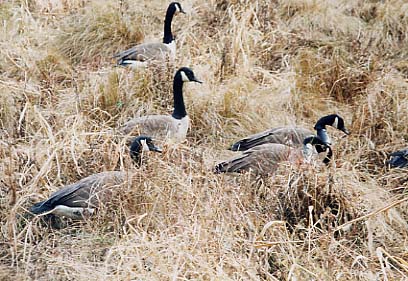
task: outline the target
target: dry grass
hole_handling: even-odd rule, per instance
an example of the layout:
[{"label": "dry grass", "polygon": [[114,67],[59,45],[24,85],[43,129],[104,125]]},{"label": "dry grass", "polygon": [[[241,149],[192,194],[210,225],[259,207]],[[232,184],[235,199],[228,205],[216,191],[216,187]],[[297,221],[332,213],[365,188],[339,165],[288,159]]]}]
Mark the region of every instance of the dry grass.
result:
[{"label": "dry grass", "polygon": [[[178,42],[178,58],[174,65],[137,71],[113,67],[112,54],[141,41],[161,41],[163,16],[167,1],[92,1],[37,0],[33,1],[9,1],[0,5],[0,181],[0,280],[177,280],[408,280],[408,217],[405,191],[408,187],[406,171],[390,170],[384,164],[389,153],[406,145],[408,138],[408,15],[408,5],[403,1],[300,1],[183,1],[182,5],[189,14],[176,17],[173,26]],[[345,139],[331,129],[335,143],[335,160],[332,166],[281,166],[275,177],[258,180],[246,175],[213,175],[213,164],[233,153],[225,150],[232,141],[249,134],[284,124],[297,124],[312,128],[314,121],[326,113],[340,113],[353,133]],[[146,165],[139,169],[132,166],[124,140],[116,136],[116,128],[131,117],[149,113],[169,113],[172,109],[171,83],[175,69],[180,66],[190,66],[205,84],[190,84],[185,87],[185,98],[192,125],[187,141],[176,149],[168,147],[162,155],[150,155]],[[90,221],[78,222],[62,219],[53,222],[28,216],[26,208],[63,186],[93,173],[117,169],[129,172],[129,181],[119,188],[111,206],[103,209]]]}]

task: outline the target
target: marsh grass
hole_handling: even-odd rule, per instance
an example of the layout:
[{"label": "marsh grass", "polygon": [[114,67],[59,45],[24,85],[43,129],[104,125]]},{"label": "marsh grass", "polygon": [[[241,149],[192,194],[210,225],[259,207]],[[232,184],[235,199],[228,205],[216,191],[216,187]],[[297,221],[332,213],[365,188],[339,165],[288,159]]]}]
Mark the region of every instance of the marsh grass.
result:
[{"label": "marsh grass", "polygon": [[123,15],[117,5],[107,4],[109,5],[102,5],[94,3],[93,7],[88,9],[83,9],[67,18],[62,23],[62,30],[56,35],[55,44],[59,53],[69,59],[74,63],[86,62],[90,66],[96,66],[100,61],[111,57],[117,52],[126,46],[139,43],[143,40],[144,36],[142,29],[142,23],[137,20],[137,15],[133,13]]},{"label": "marsh grass", "polygon": [[[368,1],[237,1],[181,2],[188,14],[177,16],[173,24],[178,50],[175,63],[134,71],[114,66],[112,55],[142,41],[161,41],[163,17],[167,2],[157,0],[143,3],[128,1],[10,1],[0,6],[0,187],[0,279],[37,280],[164,280],[168,279],[227,280],[407,280],[407,170],[389,169],[385,163],[390,153],[406,146],[408,138],[407,25],[408,7],[404,0]],[[213,175],[215,163],[236,154],[225,149],[236,139],[273,127],[294,124],[311,128],[318,118],[329,113],[340,113],[352,134],[346,138],[332,128],[334,159],[329,168],[318,162],[308,165],[282,164],[273,177],[258,179],[250,175]],[[165,146],[163,154],[146,154],[144,167],[136,168],[128,155],[127,141],[119,136],[117,128],[132,117],[147,114],[170,114],[173,106],[172,82],[175,71],[179,66],[189,66],[205,84],[185,84],[184,97],[191,124],[187,140],[177,147]],[[26,213],[29,207],[64,186],[91,174],[111,170],[125,171],[128,175],[126,182],[116,188],[110,204],[99,209],[96,217],[80,222],[64,218],[32,217]]]}]

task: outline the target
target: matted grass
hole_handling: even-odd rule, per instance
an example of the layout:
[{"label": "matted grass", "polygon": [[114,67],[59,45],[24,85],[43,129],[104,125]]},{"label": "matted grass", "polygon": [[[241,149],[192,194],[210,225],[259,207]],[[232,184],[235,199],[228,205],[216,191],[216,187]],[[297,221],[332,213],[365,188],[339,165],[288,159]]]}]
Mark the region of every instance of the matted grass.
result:
[{"label": "matted grass", "polygon": [[[406,1],[263,1],[182,1],[188,15],[178,15],[172,23],[178,49],[175,64],[138,71],[115,67],[111,55],[142,41],[161,41],[166,1],[93,1],[36,0],[32,1],[10,1],[0,5],[0,158],[0,280],[37,280],[403,280],[408,279],[407,170],[391,170],[386,166],[387,154],[408,145],[407,7]],[[329,132],[333,137],[334,162],[328,167],[318,163],[298,166],[283,163],[273,177],[257,179],[247,175],[216,175],[212,173],[214,164],[235,153],[225,149],[235,140],[272,127],[295,124],[311,128],[319,117],[332,113],[342,114],[352,135],[345,137],[330,127]],[[132,117],[147,114],[170,114],[172,110],[172,81],[175,70],[181,66],[190,66],[204,85],[189,83],[184,89],[187,110],[192,122],[186,141],[177,147],[165,146],[164,154],[149,154],[142,168],[133,167],[125,141],[117,132],[117,128]],[[111,204],[87,221],[76,222],[66,219],[51,220],[27,215],[27,208],[64,186],[93,173],[112,170],[128,171],[129,179],[115,191]]]}]

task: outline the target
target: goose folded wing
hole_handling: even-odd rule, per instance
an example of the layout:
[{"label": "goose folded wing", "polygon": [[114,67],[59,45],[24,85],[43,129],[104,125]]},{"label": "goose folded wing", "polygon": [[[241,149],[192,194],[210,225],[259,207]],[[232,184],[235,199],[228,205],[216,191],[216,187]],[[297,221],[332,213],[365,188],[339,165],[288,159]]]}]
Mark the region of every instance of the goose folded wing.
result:
[{"label": "goose folded wing", "polygon": [[275,172],[277,166],[280,162],[288,159],[290,152],[290,148],[284,145],[280,144],[264,144],[252,148],[248,150],[243,152],[242,154],[231,159],[223,162],[217,165],[216,170],[219,172],[237,172],[250,171],[250,170],[256,174],[266,174]]},{"label": "goose folded wing", "polygon": [[144,44],[138,45],[122,52],[115,55],[114,57],[122,61],[125,60],[134,60],[143,62],[149,60],[158,60],[163,58],[170,50],[165,44],[161,43],[146,43]]},{"label": "goose folded wing", "polygon": [[244,151],[259,145],[270,143],[278,143],[290,145],[297,145],[302,144],[304,137],[313,133],[310,130],[299,127],[277,127],[263,132],[251,135],[239,141],[232,145],[231,150],[236,151]]},{"label": "goose folded wing", "polygon": [[134,131],[138,131],[138,134],[144,135],[148,135],[154,138],[161,138],[166,137],[167,133],[171,130],[175,130],[174,125],[174,121],[171,116],[163,115],[150,115],[148,116],[137,117],[132,119],[127,122],[122,126],[121,131],[125,134],[129,134]]},{"label": "goose folded wing", "polygon": [[50,198],[45,202],[52,206],[63,205],[71,207],[80,207],[85,208],[91,206],[95,206],[99,204],[100,198],[98,198],[98,193],[104,188],[108,186],[113,186],[123,181],[124,177],[123,172],[104,172],[89,176],[77,182],[67,186],[56,192],[52,194]]}]

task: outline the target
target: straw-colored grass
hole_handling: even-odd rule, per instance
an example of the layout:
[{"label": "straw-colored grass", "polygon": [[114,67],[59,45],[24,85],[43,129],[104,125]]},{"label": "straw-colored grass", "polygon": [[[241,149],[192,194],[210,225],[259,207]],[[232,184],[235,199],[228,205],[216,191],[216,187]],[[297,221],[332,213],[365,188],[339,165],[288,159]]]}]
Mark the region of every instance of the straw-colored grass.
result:
[{"label": "straw-colored grass", "polygon": [[[188,15],[177,15],[173,23],[178,49],[175,64],[134,71],[114,66],[113,54],[143,41],[161,41],[166,1],[94,1],[35,0],[31,1],[10,1],[0,4],[0,266],[0,280],[370,280],[408,280],[407,170],[393,170],[386,167],[387,154],[407,146],[408,134],[408,5],[403,0],[381,1],[346,0],[320,1],[307,0],[257,1],[181,1]],[[352,134],[346,138],[333,129],[328,129],[334,140],[334,160],[329,167],[316,163],[298,166],[283,163],[273,177],[257,179],[249,175],[214,175],[213,165],[235,153],[225,150],[234,140],[276,126],[295,124],[311,128],[320,116],[339,112]],[[170,114],[172,110],[172,81],[176,68],[190,66],[204,84],[188,83],[184,88],[187,110],[192,122],[186,141],[177,147],[166,147],[163,154],[149,154],[142,168],[136,168],[128,155],[127,140],[120,138],[116,129],[132,117],[147,114]],[[64,186],[95,172],[118,170],[129,172],[127,181],[116,188],[110,204],[100,209],[95,217],[79,222],[63,218],[33,217],[26,212],[29,207]]]}]

